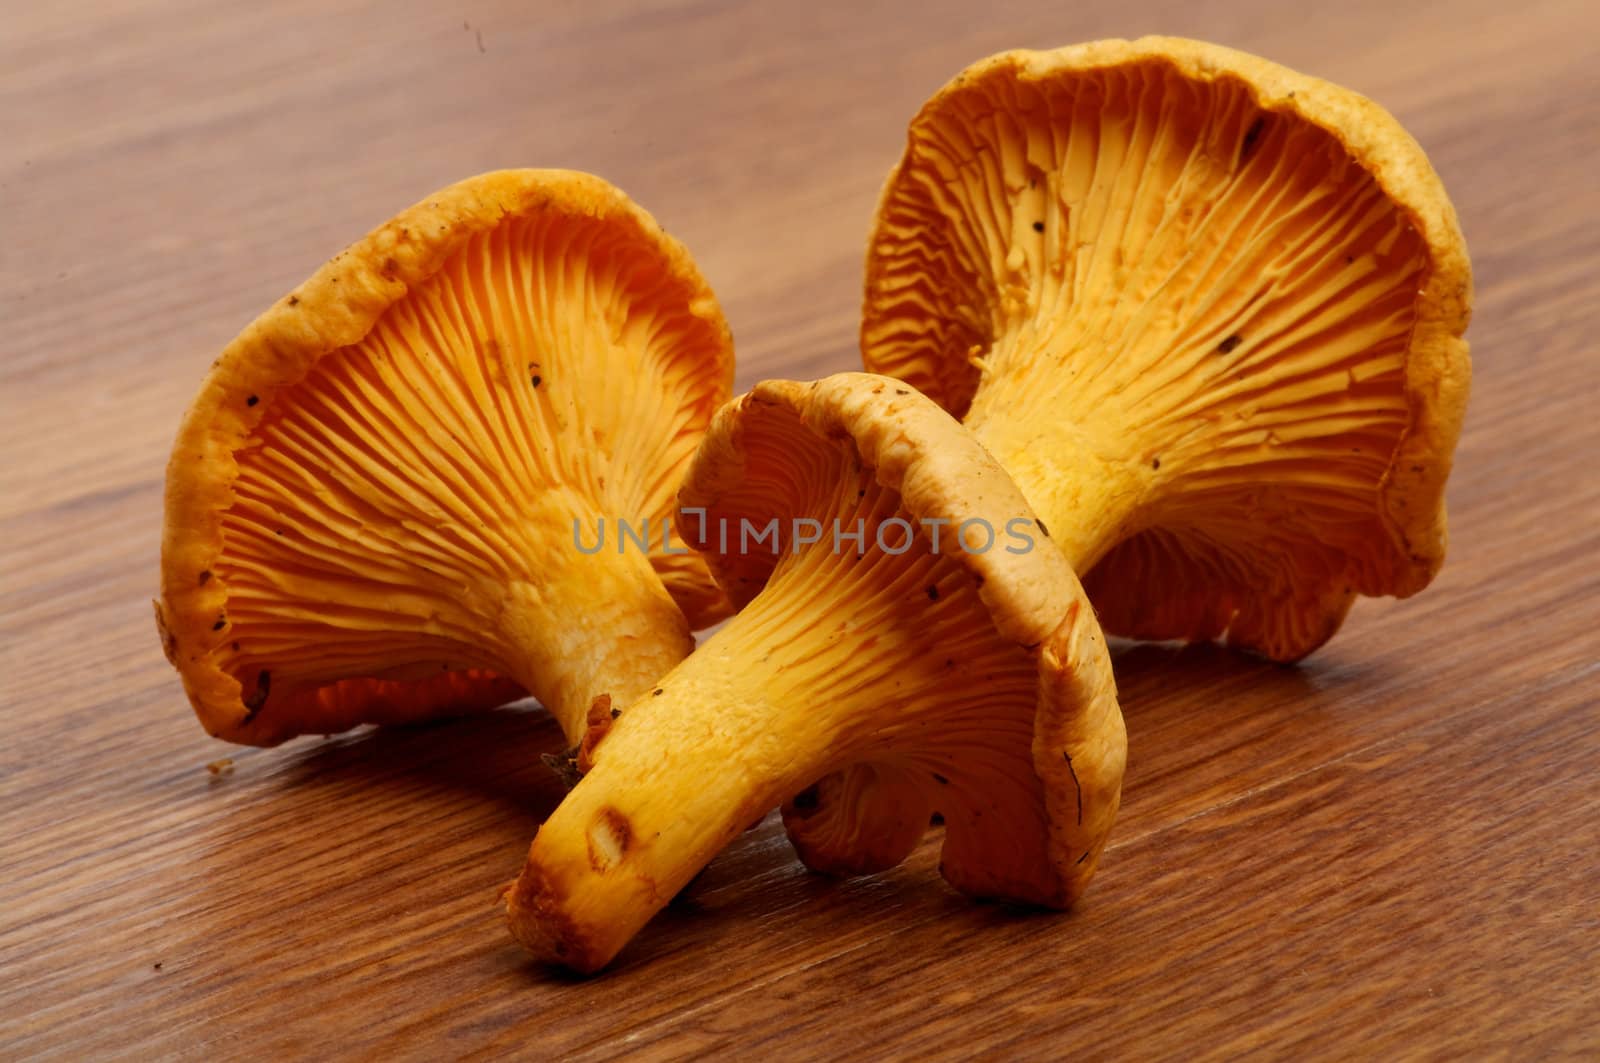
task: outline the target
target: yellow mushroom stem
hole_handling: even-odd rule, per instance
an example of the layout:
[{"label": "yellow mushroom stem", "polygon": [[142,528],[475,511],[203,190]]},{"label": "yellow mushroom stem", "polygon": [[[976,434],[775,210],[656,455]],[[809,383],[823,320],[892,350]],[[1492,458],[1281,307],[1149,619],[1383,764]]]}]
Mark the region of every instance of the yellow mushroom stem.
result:
[{"label": "yellow mushroom stem", "polygon": [[[591,769],[541,828],[507,904],[514,935],[540,957],[586,971],[601,967],[720,850],[758,817],[830,772],[859,764],[892,779],[905,807],[891,848],[910,850],[936,811],[945,817],[944,875],[966,892],[1039,903],[1060,903],[1061,885],[1043,854],[1048,844],[1046,805],[1031,757],[1039,676],[1035,653],[1000,636],[948,533],[937,555],[922,535],[897,554],[877,548],[876,528],[899,513],[899,496],[843,462],[815,513],[826,529],[836,516],[845,532],[864,520],[866,550],[833,546],[831,531],[796,555],[785,551],[761,593],[688,659],[663,677],[637,706],[624,709],[596,751]],[[883,542],[893,550],[904,538],[900,524],[884,528]]]},{"label": "yellow mushroom stem", "polygon": [[981,388],[964,423],[1010,474],[1041,518],[1046,532],[1081,578],[1105,553],[1131,534],[1155,482],[1149,470],[1119,456],[1128,444],[1123,440],[1100,440],[1084,435],[1072,423],[1047,417],[1023,419],[1007,401],[1020,398],[1004,386],[1006,378],[996,376],[994,384]]}]

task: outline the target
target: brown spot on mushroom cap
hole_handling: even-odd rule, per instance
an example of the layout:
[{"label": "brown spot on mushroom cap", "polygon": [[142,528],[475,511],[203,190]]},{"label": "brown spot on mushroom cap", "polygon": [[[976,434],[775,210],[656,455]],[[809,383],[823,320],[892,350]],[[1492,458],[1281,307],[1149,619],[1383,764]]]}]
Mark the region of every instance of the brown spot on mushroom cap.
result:
[{"label": "brown spot on mushroom cap", "polygon": [[[887,183],[869,248],[862,347],[867,367],[909,380],[967,421],[1013,473],[1076,564],[1108,630],[1137,637],[1227,640],[1284,660],[1306,654],[1335,631],[1354,593],[1408,595],[1429,583],[1446,547],[1443,490],[1467,397],[1470,268],[1452,207],[1420,148],[1386,112],[1356,94],[1225,48],[1170,37],[1001,54],[976,64],[927,102],[912,123],[907,151]],[[1017,240],[1023,221],[1043,214],[1064,240]],[[1139,455],[1161,453],[1161,489],[1152,491]]]},{"label": "brown spot on mushroom cap", "polygon": [[819,807],[819,798],[816,783],[797,793],[788,803],[788,808],[793,810],[794,814],[804,818]]}]

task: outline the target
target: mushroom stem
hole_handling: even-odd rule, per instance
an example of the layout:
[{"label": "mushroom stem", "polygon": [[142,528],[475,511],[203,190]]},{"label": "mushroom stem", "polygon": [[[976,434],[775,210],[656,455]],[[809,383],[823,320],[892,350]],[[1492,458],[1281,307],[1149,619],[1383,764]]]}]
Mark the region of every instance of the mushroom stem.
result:
[{"label": "mushroom stem", "polygon": [[558,574],[546,568],[537,587],[526,580],[509,583],[504,589],[503,618],[505,670],[545,706],[574,745],[585,735],[587,710],[598,695],[609,695],[617,706],[630,703],[649,690],[652,683],[686,657],[694,645],[687,621],[654,573],[644,551],[629,549],[619,554],[610,546],[603,552],[588,556],[567,545]]},{"label": "mushroom stem", "polygon": [[1115,438],[1097,438],[1067,419],[1049,416],[1025,417],[1017,414],[1018,404],[1028,402],[1027,394],[1008,394],[1016,378],[998,377],[978,390],[965,423],[1012,477],[1076,572],[1086,574],[1109,549],[1134,534],[1160,474],[1151,459],[1135,453],[1141,446],[1137,432],[1130,431]]},{"label": "mushroom stem", "polygon": [[[1046,805],[1030,760],[1039,677],[1037,655],[996,632],[974,581],[956,558],[931,552],[920,538],[900,556],[873,549],[834,551],[826,541],[783,559],[760,595],[634,706],[624,710],[594,751],[594,765],[540,829],[506,904],[514,936],[540,957],[588,972],[600,968],[717,853],[757,818],[829,772],[854,763],[882,764],[920,788],[915,799],[947,816],[947,843],[964,855],[992,830],[991,820],[1007,825],[1001,853],[988,858],[973,891],[1031,903],[1062,904],[1068,889],[1039,854],[1051,843]],[[896,493],[848,477],[840,494],[857,513],[868,513],[868,543],[878,521],[895,513]]]},{"label": "mushroom stem", "polygon": [[522,874],[507,899],[512,934],[539,958],[589,972],[599,969],[716,854],[752,822],[820,774],[837,721],[783,696],[774,683],[801,661],[765,661],[757,676],[748,666],[761,656],[745,625],[736,619],[661,683],[662,694],[624,711],[598,748],[595,764],[538,830]]}]

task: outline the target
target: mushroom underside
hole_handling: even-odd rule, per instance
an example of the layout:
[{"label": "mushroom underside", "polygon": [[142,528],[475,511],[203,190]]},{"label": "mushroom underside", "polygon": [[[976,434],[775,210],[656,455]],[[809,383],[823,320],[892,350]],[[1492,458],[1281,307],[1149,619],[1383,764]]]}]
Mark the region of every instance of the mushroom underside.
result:
[{"label": "mushroom underside", "polygon": [[[527,687],[550,706],[571,701],[581,730],[582,709],[594,695],[577,659],[602,642],[638,650],[641,688],[688,650],[687,627],[653,565],[700,608],[716,611],[719,594],[695,558],[667,551],[663,536],[679,478],[724,384],[704,363],[721,342],[687,282],[669,272],[635,228],[552,209],[508,216],[466,240],[431,277],[398,292],[358,342],[325,352],[298,379],[217,400],[238,407],[250,428],[231,450],[232,472],[214,554],[197,573],[167,573],[167,581],[191,579],[216,612],[209,646],[190,647],[238,685],[237,699],[210,709],[249,740],[277,741],[292,734],[447,711],[456,697],[478,702]],[[645,541],[618,542],[619,519],[645,530]],[[592,550],[604,526],[605,550]]]},{"label": "mushroom underside", "polygon": [[[1430,269],[1430,252],[1409,207],[1393,197],[1331,129],[1241,75],[1182,64],[1148,52],[1126,62],[1053,68],[1040,57],[982,64],[931,101],[913,123],[907,152],[886,187],[870,251],[862,348],[868,367],[909,381],[967,420],[1061,536],[1110,632],[1157,638],[1231,637],[1277,657],[1298,657],[1331,633],[1355,594],[1410,594],[1430,579],[1443,549],[1442,517],[1389,512],[1384,495],[1416,413],[1407,364]],[[1423,494],[1411,503],[1423,511],[1441,504]],[[1303,78],[1310,92],[1343,91]],[[1106,528],[1073,535],[1082,519]],[[1086,495],[1106,504],[1083,513]]]},{"label": "mushroom underside", "polygon": [[[850,795],[813,792],[789,803],[785,818],[803,858],[814,868],[874,871],[897,863],[919,841],[936,811],[946,820],[942,873],[972,893],[1043,902],[1061,892],[1050,850],[1049,811],[1031,759],[1039,680],[1035,653],[998,632],[951,528],[943,529],[937,554],[928,528],[906,510],[898,492],[881,484],[849,441],[811,437],[787,411],[774,411],[752,421],[740,437],[740,454],[751,474],[706,507],[707,528],[762,529],[776,519],[783,537],[778,550],[730,548],[722,561],[735,580],[761,583],[762,590],[716,639],[719,658],[744,661],[754,677],[747,682],[777,705],[801,706],[828,730],[797,775],[784,763],[784,784],[771,797],[790,798],[822,774],[843,769],[855,790]],[[796,519],[817,521],[822,538],[795,553],[791,542]],[[830,798],[846,796],[869,815],[840,819]],[[659,685],[672,693],[671,675]],[[864,850],[879,854],[864,864]],[[974,547],[982,537],[969,528]]]}]

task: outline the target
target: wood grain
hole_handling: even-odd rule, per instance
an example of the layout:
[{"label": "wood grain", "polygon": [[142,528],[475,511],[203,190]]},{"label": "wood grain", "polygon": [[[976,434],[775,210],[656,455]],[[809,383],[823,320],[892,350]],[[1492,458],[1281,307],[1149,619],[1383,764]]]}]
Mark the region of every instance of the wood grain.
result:
[{"label": "wood grain", "polygon": [[[1600,86],[1594,5],[1572,2],[1326,5],[1151,3],[1022,4],[742,5],[684,0],[349,4],[111,0],[90,5],[10,5],[0,28],[0,1057],[352,1055],[672,1058],[753,1048],[773,1057],[1590,1057],[1600,1052],[1600,491],[1594,278],[1600,267]],[[624,187],[690,247],[721,296],[739,341],[740,383],[854,367],[861,251],[876,192],[920,100],[967,62],[1000,49],[1160,31],[1219,40],[1357,88],[1389,106],[1429,150],[1460,211],[1478,274],[1474,398],[1451,489],[1453,553],[1436,585],[1416,600],[1362,603],[1329,648],[1290,670],[1203,648],[1122,647],[1116,660],[1132,745],[1125,810],[1095,888],[1069,916],[1025,915],[963,902],[939,882],[930,845],[894,873],[842,884],[805,874],[771,820],[739,841],[600,978],[578,981],[527,963],[501,928],[495,899],[559,792],[536,756],[561,744],[554,726],[531,707],[464,722],[243,751],[205,739],[161,655],[151,620],[162,470],[172,432],[210,358],[244,323],[352,237],[438,186],[498,165],[558,165],[594,170]]]}]

